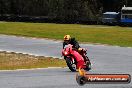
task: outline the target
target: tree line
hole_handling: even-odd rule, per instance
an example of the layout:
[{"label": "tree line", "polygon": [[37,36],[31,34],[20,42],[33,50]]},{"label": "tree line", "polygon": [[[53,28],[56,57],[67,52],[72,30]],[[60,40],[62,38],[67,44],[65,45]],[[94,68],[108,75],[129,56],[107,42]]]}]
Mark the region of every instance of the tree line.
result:
[{"label": "tree line", "polygon": [[1,16],[0,20],[8,18],[10,21],[11,17],[13,20],[21,20],[23,21],[25,19],[29,20],[29,18],[33,20],[37,19],[45,21],[45,20],[50,21],[60,22],[65,23],[69,23],[86,22],[92,21],[94,22],[98,21],[101,16],[102,12],[109,11],[119,11],[123,5],[127,3],[127,4],[132,5],[132,1],[130,0],[0,0],[0,16]]}]

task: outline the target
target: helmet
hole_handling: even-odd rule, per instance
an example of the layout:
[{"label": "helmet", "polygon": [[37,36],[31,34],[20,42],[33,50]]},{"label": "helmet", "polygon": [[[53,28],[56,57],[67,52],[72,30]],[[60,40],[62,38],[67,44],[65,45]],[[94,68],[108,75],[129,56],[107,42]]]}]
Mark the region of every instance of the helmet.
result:
[{"label": "helmet", "polygon": [[71,36],[69,35],[65,35],[64,37],[64,41],[69,41],[71,38]]}]

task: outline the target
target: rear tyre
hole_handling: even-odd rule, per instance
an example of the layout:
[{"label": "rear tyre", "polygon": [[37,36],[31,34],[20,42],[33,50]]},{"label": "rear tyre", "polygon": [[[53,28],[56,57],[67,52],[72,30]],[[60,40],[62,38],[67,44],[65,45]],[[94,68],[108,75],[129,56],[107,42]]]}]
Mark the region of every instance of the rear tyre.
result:
[{"label": "rear tyre", "polygon": [[65,59],[67,64],[67,65],[72,72],[75,72],[76,70],[76,66],[75,62],[72,61],[71,58],[67,58]]},{"label": "rear tyre", "polygon": [[84,69],[88,71],[91,70],[91,63],[88,57],[86,55],[86,69]]},{"label": "rear tyre", "polygon": [[86,69],[87,71],[91,70],[91,63],[89,62],[87,63],[86,64]]}]

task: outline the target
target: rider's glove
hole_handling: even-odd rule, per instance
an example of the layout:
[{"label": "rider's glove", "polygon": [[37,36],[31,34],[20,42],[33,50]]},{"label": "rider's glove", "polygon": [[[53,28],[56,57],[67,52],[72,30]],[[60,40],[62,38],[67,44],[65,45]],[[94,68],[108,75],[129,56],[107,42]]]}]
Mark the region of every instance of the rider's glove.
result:
[{"label": "rider's glove", "polygon": [[84,51],[83,50],[83,48],[78,48],[78,52]]}]

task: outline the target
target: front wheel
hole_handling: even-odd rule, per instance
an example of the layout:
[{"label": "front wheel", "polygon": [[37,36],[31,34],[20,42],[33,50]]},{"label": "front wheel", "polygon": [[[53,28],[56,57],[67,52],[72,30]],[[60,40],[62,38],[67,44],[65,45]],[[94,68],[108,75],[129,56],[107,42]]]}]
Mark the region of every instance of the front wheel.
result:
[{"label": "front wheel", "polygon": [[72,72],[75,72],[76,70],[76,66],[75,62],[73,62],[71,58],[67,58],[65,59],[67,64],[67,65]]}]

